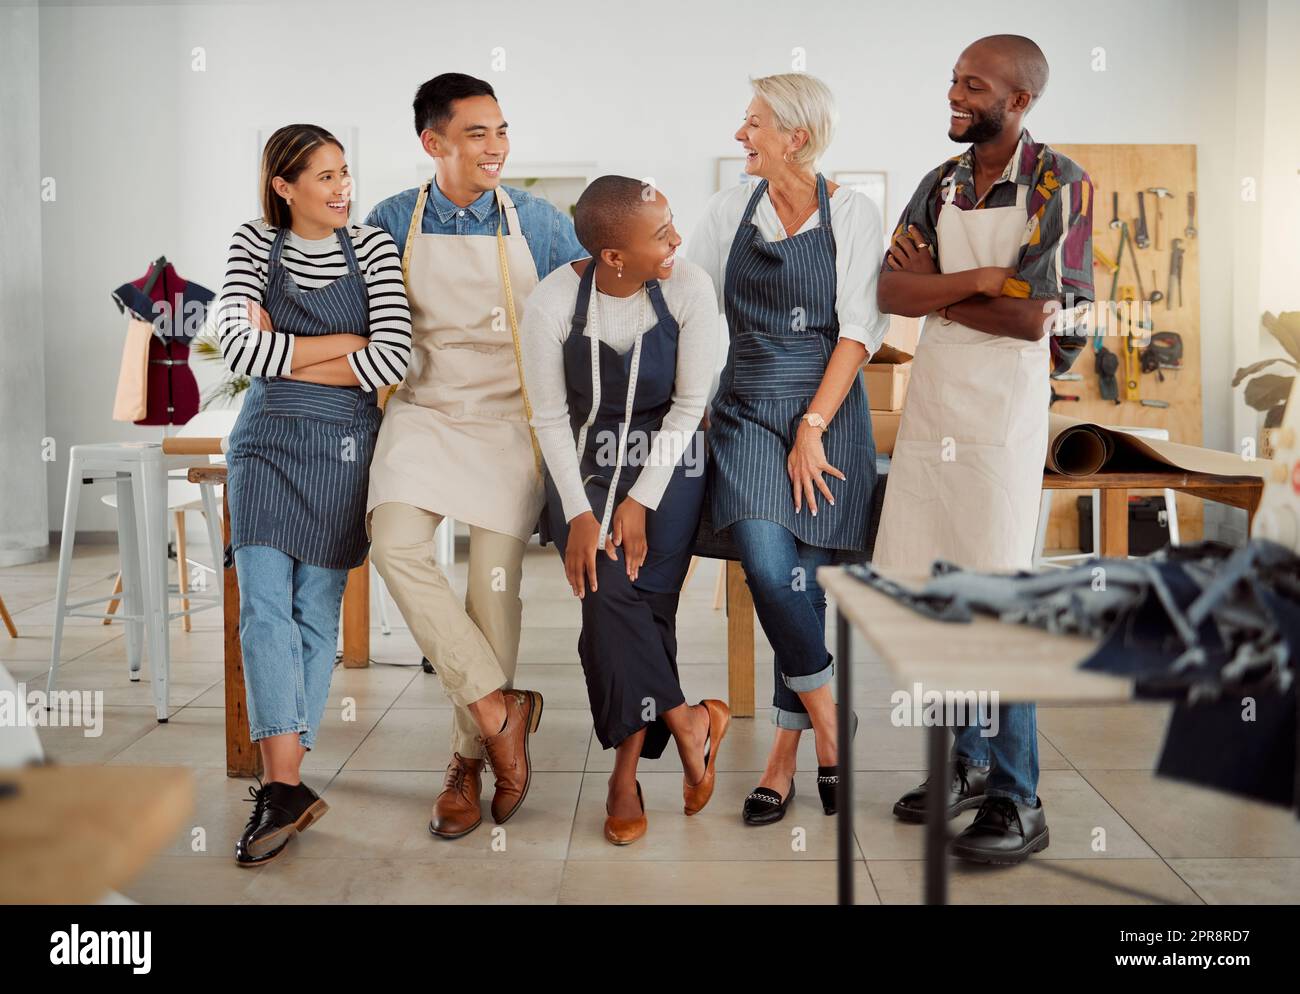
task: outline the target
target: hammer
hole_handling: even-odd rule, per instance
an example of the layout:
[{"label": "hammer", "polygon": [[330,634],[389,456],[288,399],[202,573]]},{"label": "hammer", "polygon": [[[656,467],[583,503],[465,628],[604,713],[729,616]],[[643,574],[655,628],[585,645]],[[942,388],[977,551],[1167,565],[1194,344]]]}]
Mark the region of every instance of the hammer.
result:
[{"label": "hammer", "polygon": [[1171,193],[1166,187],[1151,187],[1146,191],[1157,198],[1155,224],[1155,248],[1158,252],[1163,249],[1161,237],[1162,205],[1163,198],[1164,199],[1173,197]]}]

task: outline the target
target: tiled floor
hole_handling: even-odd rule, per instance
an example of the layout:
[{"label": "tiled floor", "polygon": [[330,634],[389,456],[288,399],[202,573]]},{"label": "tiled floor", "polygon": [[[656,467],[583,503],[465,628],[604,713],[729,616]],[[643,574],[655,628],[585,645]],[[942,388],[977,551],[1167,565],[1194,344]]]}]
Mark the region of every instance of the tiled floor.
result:
[{"label": "tiled floor", "polygon": [[[127,677],[121,626],[73,619],[66,628],[60,687],[104,690],[104,734],[87,739],[80,729],[46,729],[42,738],[49,756],[63,763],[178,764],[194,769],[198,799],[190,828],[124,892],[141,902],[617,902],[830,902],[835,896],[835,832],[815,798],[813,741],[806,735],[793,810],[777,827],[743,827],[738,810],[763,764],[772,729],[768,711],[734,723],[719,758],[718,790],[706,811],[688,820],[681,812],[680,764],[672,748],[640,772],[651,826],[645,839],[627,848],[610,847],[601,836],[605,779],[613,758],[594,739],[575,645],[579,615],[553,550],[532,548],[525,564],[525,617],[517,683],[545,694],[544,718],[531,750],[537,772],[526,805],[506,827],[490,824],[454,843],[431,838],[427,831],[428,810],[445,766],[451,713],[435,679],[414,666],[420,654],[405,628],[372,632],[374,664],[367,670],[337,670],[318,747],[309,757],[305,779],[329,799],[331,812],[275,863],[253,872],[234,867],[229,854],[248,812],[246,782],[224,776],[222,638],[217,612],[196,616],[191,634],[173,627],[169,723],[155,721],[148,678],[133,684]],[[1156,778],[1151,773],[1164,732],[1164,707],[1136,703],[1119,707],[1040,708],[1041,792],[1051,821],[1051,848],[1014,870],[953,866],[950,897],[954,902],[1061,903],[1134,902],[1247,903],[1300,901],[1300,822],[1284,811]],[[922,832],[891,817],[892,801],[923,777],[922,732],[889,723],[888,676],[878,661],[855,659],[855,705],[862,723],[854,746],[857,894],[863,903],[912,903],[922,895]],[[17,641],[0,636],[0,659],[17,679],[42,688],[49,661],[55,562],[0,570],[0,589],[21,631]],[[725,617],[711,609],[717,563],[703,562],[683,597],[679,620],[680,664],[688,699],[726,695]],[[109,593],[117,562],[112,546],[79,549],[72,573],[77,598]],[[757,632],[758,697],[765,704],[771,683],[771,651]]]}]

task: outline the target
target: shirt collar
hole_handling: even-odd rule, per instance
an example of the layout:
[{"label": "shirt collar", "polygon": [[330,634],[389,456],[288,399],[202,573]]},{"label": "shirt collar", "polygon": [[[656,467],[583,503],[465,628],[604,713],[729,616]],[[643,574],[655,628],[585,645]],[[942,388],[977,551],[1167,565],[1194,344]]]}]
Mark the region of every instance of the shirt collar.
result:
[{"label": "shirt collar", "polygon": [[[1027,129],[1022,129],[1015,149],[998,179],[990,185],[989,190],[1003,182],[1012,181],[1026,185],[1033,185],[1033,168],[1022,169],[1022,162],[1026,146],[1034,143]],[[975,163],[973,145],[965,150],[959,158],[954,177],[955,183],[968,185],[970,190],[974,191],[973,172]]]},{"label": "shirt collar", "polygon": [[465,208],[461,208],[447,198],[440,189],[435,177],[430,187],[429,199],[441,223],[446,223],[462,209],[468,209],[478,221],[482,221],[491,211],[495,210],[495,192],[491,190],[485,192]]}]

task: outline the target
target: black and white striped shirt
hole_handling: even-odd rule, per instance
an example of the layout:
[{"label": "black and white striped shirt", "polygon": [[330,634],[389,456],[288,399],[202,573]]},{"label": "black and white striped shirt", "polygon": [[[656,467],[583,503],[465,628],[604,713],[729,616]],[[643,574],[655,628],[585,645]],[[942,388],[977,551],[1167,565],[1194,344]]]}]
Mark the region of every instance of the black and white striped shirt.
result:
[{"label": "black and white striped shirt", "polygon": [[[263,302],[268,278],[269,257],[277,231],[260,219],[241,224],[232,237],[218,315],[220,345],[227,367],[239,374],[267,377],[287,375],[292,368],[294,334],[256,329],[249,322],[244,300]],[[383,385],[400,383],[405,374],[411,352],[411,320],[397,247],[386,231],[366,224],[351,224],[347,227],[368,292],[370,324],[368,346],[346,356],[362,390],[372,391]],[[289,231],[280,260],[298,286],[308,290],[324,286],[348,273],[347,260],[334,233],[321,240],[303,239]]]}]

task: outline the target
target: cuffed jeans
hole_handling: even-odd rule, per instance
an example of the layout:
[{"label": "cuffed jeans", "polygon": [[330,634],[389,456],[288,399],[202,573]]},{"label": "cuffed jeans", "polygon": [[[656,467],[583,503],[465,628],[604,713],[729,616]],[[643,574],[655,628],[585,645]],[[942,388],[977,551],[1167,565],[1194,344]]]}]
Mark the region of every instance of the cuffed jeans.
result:
[{"label": "cuffed jeans", "polygon": [[250,544],[234,550],[240,596],[240,634],[251,740],[298,732],[300,743],[309,750],[313,747],[326,703],[336,657],[341,601],[348,574],[347,569],[332,569],[303,563],[274,547]]},{"label": "cuffed jeans", "polygon": [[782,525],[762,519],[741,519],[729,527],[739,551],[760,624],[774,650],[775,666],[774,693],[774,724],[785,729],[807,729],[813,726],[798,693],[813,691],[832,680],[834,672],[831,654],[827,650],[825,635],[826,597],[816,580],[816,569],[831,562],[834,550],[804,544]]},{"label": "cuffed jeans", "polygon": [[990,768],[984,795],[1007,798],[1030,807],[1035,805],[1039,772],[1036,724],[1036,706],[1031,703],[1017,703],[998,706],[998,734],[988,737],[982,735],[978,724],[954,728],[953,757],[973,766]]}]

